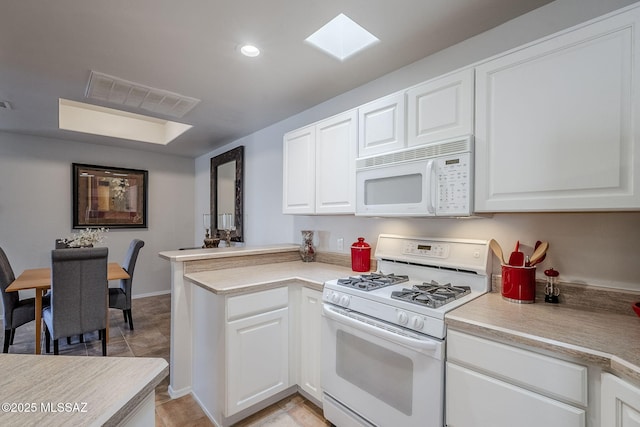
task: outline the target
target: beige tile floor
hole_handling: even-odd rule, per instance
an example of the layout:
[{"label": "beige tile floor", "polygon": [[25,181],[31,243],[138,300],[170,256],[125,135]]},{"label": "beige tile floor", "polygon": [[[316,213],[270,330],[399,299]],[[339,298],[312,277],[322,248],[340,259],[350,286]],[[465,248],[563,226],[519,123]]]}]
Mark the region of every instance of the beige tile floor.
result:
[{"label": "beige tile floor", "polygon": [[[118,310],[110,310],[110,337],[107,352],[110,357],[160,357],[170,361],[170,294],[133,300],[133,320],[135,329],[131,331],[123,320],[122,312]],[[295,394],[259,412],[236,424],[239,427],[276,426],[290,427],[310,427],[331,425],[323,417],[320,409],[302,396]],[[198,426],[214,426],[190,395],[171,400],[167,392],[169,381],[168,377],[156,387],[156,427]],[[101,344],[96,334],[85,334],[85,343],[79,343],[76,337],[69,346],[65,340],[60,340],[59,354],[66,355],[101,356]],[[34,337],[35,332],[34,323],[32,322],[17,329],[13,344],[9,349],[10,353],[33,354],[35,348]]]}]

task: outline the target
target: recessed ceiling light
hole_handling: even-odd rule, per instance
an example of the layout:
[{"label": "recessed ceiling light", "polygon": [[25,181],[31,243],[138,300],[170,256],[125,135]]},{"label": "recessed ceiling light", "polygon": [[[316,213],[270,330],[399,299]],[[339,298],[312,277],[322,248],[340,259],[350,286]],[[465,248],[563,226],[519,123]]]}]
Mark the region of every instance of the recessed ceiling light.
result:
[{"label": "recessed ceiling light", "polygon": [[379,41],[380,40],[345,15],[341,13],[310,36],[305,41],[309,43],[342,61],[354,54]]},{"label": "recessed ceiling light", "polygon": [[246,56],[249,57],[255,57],[259,55],[260,51],[257,47],[253,45],[247,44],[248,45],[243,45],[240,49],[241,53]]}]

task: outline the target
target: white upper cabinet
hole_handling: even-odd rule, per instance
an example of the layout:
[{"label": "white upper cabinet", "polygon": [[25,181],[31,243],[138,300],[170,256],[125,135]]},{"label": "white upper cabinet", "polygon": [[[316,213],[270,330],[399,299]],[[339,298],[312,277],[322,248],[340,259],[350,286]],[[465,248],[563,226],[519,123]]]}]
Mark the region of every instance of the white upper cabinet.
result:
[{"label": "white upper cabinet", "polygon": [[285,134],[283,144],[283,214],[342,214],[355,213],[355,162],[357,147],[357,110],[351,110],[309,126]]},{"label": "white upper cabinet", "polygon": [[476,122],[475,131],[476,151],[475,208],[481,212],[613,210],[640,208],[640,137],[638,125],[640,121],[640,98],[638,74],[640,67],[640,46],[639,8],[617,13],[531,44],[476,67]]},{"label": "white upper cabinet", "polygon": [[315,214],[344,214],[355,213],[355,162],[357,147],[357,110],[351,110],[320,122],[316,126],[316,156],[315,193],[316,197],[315,208]]},{"label": "white upper cabinet", "polygon": [[283,213],[298,214],[305,214],[314,213],[315,209],[315,126],[308,126],[285,134],[283,148]]},{"label": "white upper cabinet", "polygon": [[358,145],[358,157],[362,157],[389,152],[401,149],[406,146],[405,135],[405,93],[402,91],[381,98],[364,105],[358,108],[358,122],[359,126]]},{"label": "white upper cabinet", "polygon": [[424,83],[407,90],[407,130],[408,146],[424,145],[446,139],[471,134],[473,130],[474,76],[474,69],[466,69]]}]

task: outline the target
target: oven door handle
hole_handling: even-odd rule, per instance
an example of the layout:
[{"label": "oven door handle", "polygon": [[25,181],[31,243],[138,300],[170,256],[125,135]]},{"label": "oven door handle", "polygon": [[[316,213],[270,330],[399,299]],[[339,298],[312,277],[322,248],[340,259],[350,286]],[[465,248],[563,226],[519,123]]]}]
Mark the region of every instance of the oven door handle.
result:
[{"label": "oven door handle", "polygon": [[366,323],[342,314],[334,310],[329,306],[323,304],[323,314],[328,318],[344,324],[367,332],[380,338],[385,339],[404,346],[412,350],[430,354],[435,356],[440,357],[440,353],[441,343],[436,341],[428,340],[415,339],[408,336],[401,335],[374,325]]}]

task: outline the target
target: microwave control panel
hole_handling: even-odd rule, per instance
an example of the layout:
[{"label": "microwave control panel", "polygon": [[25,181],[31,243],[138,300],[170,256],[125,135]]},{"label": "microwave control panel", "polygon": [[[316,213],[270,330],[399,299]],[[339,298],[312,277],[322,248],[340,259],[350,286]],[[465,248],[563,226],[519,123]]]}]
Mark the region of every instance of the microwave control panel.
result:
[{"label": "microwave control panel", "polygon": [[470,152],[457,155],[443,157],[437,159],[436,177],[436,210],[438,215],[467,215],[471,214],[471,193],[472,191],[471,184],[472,177],[471,156]]}]

